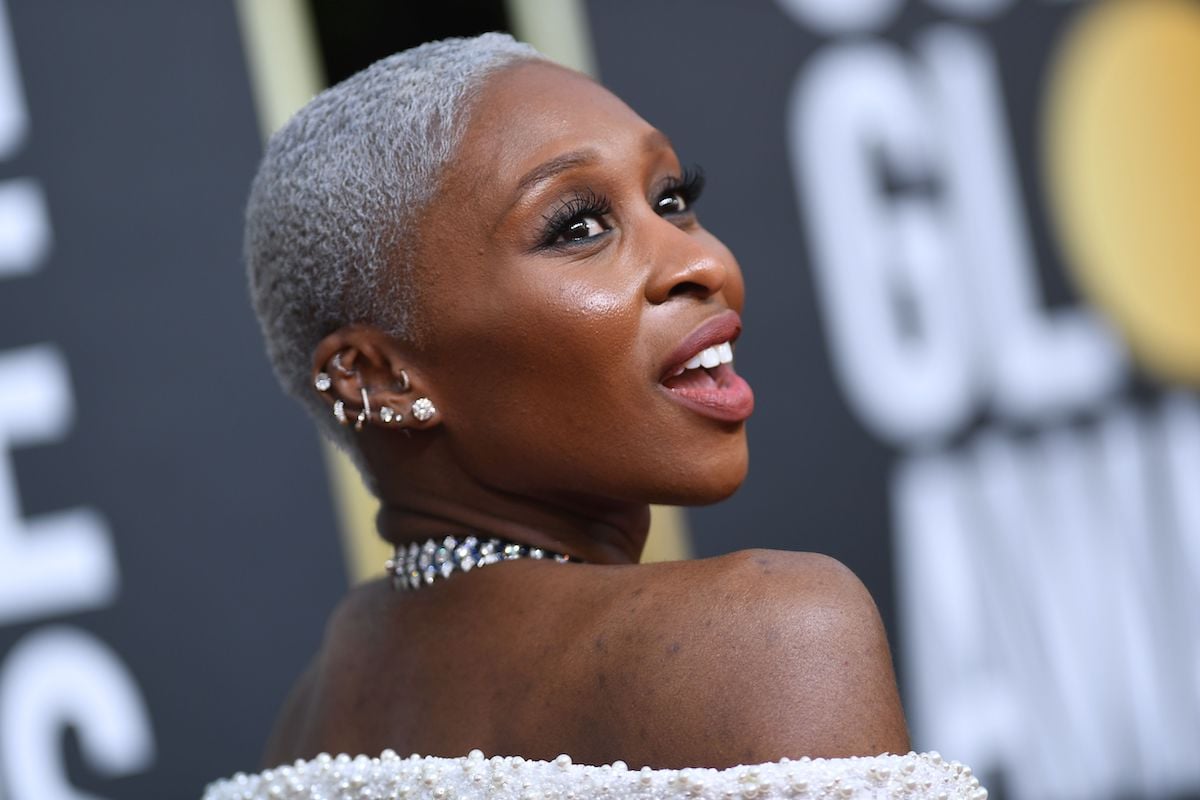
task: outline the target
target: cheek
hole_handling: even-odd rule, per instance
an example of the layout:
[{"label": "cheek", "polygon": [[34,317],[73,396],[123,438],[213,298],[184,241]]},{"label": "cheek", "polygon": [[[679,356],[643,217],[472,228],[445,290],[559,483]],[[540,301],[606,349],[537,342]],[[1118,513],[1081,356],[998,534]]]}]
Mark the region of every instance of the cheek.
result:
[{"label": "cheek", "polygon": [[534,349],[541,349],[532,360],[544,365],[548,373],[557,364],[569,367],[570,372],[557,375],[575,381],[586,380],[590,375],[599,378],[618,369],[631,367],[630,357],[635,355],[641,318],[640,295],[627,290],[602,287],[583,281],[573,281],[563,284],[554,296],[545,298],[539,306],[530,310],[531,333],[538,339]]},{"label": "cheek", "polygon": [[612,432],[612,416],[630,413],[624,405],[633,403],[630,382],[646,382],[646,357],[639,339],[642,311],[639,293],[627,287],[598,287],[593,279],[518,287],[519,291],[493,295],[493,302],[467,326],[458,346],[452,344],[445,350],[457,363],[445,364],[446,422],[463,454],[476,462],[509,458],[519,453],[538,459],[565,447],[594,450],[603,444],[595,439]]},{"label": "cheek", "polygon": [[629,299],[615,292],[600,290],[581,284],[570,284],[563,289],[559,296],[555,316],[566,318],[572,317],[591,324],[598,324],[609,319],[618,319],[628,314]]},{"label": "cheek", "polygon": [[[525,307],[524,353],[526,365],[553,380],[577,382],[590,376],[601,378],[612,371],[631,368],[643,313],[640,286],[606,285],[598,280],[602,275],[558,282],[552,290],[533,294],[540,299]],[[568,372],[557,371],[561,367],[568,367]]]}]

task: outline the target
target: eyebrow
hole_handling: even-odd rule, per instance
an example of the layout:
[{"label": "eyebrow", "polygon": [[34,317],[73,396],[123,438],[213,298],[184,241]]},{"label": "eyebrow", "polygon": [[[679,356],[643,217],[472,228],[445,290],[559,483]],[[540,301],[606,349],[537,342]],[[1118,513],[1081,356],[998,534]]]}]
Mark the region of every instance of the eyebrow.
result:
[{"label": "eyebrow", "polygon": [[517,195],[524,194],[527,190],[535,185],[550,179],[561,173],[596,160],[598,153],[592,149],[584,149],[569,152],[543,163],[532,169],[523,176],[517,184]]},{"label": "eyebrow", "polygon": [[[517,184],[517,196],[522,195],[532,187],[569,170],[598,160],[598,152],[592,147],[568,152],[541,164],[526,173]],[[652,129],[643,138],[643,151],[649,151],[671,146],[668,137],[657,129]]]}]

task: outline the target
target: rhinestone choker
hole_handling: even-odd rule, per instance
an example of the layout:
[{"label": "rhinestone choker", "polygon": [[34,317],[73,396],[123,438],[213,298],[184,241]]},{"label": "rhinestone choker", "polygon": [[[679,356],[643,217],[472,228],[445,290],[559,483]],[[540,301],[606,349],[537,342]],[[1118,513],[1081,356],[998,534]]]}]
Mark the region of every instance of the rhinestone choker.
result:
[{"label": "rhinestone choker", "polygon": [[395,555],[385,563],[385,570],[392,579],[393,587],[398,590],[408,590],[431,584],[439,577],[446,579],[456,571],[465,572],[499,562],[524,558],[539,559],[551,559],[559,563],[582,563],[579,559],[567,555],[498,538],[479,539],[473,535],[460,538],[447,535],[440,542],[432,537],[422,544],[414,543],[395,547]]}]

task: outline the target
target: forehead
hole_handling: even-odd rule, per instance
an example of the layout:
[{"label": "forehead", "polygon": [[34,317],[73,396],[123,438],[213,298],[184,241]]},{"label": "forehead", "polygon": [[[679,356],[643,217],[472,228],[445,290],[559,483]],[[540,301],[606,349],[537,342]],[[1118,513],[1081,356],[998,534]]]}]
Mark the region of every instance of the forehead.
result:
[{"label": "forehead", "polygon": [[455,171],[505,192],[513,188],[527,171],[565,152],[591,148],[601,157],[618,157],[629,148],[640,147],[646,136],[655,130],[614,94],[580,73],[545,62],[527,62],[508,67],[489,78],[473,110],[455,162]]}]

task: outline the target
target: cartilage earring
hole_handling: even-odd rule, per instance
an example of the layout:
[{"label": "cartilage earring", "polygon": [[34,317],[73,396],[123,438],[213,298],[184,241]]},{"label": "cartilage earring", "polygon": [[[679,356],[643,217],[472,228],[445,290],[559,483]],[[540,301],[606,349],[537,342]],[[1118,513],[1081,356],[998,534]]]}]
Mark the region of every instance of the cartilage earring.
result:
[{"label": "cartilage earring", "polygon": [[338,422],[343,425],[347,424],[348,420],[345,411],[345,404],[340,398],[334,403],[333,410],[333,415]]},{"label": "cartilage earring", "polygon": [[342,353],[338,352],[332,358],[331,363],[334,368],[343,375],[348,376],[354,373],[350,370],[346,369],[341,362]]},{"label": "cartilage earring", "polygon": [[402,368],[399,372],[400,383],[399,390],[401,393],[406,392],[410,389],[411,385],[407,371]]},{"label": "cartilage earring", "polygon": [[324,372],[320,372],[315,376],[314,385],[317,390],[321,392],[326,392],[331,388],[332,382],[330,376]]},{"label": "cartilage earring", "polygon": [[355,431],[361,431],[364,425],[370,418],[371,412],[369,399],[367,391],[364,386],[360,390],[363,406],[359,413],[355,423]]},{"label": "cartilage earring", "polygon": [[427,421],[433,417],[437,410],[431,400],[426,397],[420,397],[413,402],[411,412],[414,418],[422,422]]},{"label": "cartilage earring", "polygon": [[395,411],[388,406],[382,406],[379,410],[378,414],[380,419],[383,423],[388,424],[395,422],[397,423],[401,421],[402,417],[401,413]]}]

